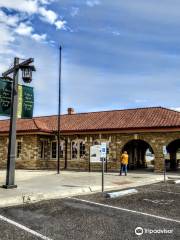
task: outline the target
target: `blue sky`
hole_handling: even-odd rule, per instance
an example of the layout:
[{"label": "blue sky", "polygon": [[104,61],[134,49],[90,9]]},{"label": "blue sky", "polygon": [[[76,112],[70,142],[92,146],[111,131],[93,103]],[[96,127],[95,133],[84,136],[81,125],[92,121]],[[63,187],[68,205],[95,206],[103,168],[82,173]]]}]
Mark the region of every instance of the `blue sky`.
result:
[{"label": "blue sky", "polygon": [[60,43],[63,47],[62,58],[62,110],[65,114],[67,107],[73,107],[76,112],[80,112],[155,106],[162,106],[180,110],[180,0],[174,0],[132,0],[83,0],[0,0],[0,27],[1,31],[0,46],[0,72],[4,71],[12,64],[14,55],[23,58],[34,57],[37,71],[34,75],[32,84],[35,92],[35,104],[34,115],[48,115],[57,113],[58,95],[58,50]]}]

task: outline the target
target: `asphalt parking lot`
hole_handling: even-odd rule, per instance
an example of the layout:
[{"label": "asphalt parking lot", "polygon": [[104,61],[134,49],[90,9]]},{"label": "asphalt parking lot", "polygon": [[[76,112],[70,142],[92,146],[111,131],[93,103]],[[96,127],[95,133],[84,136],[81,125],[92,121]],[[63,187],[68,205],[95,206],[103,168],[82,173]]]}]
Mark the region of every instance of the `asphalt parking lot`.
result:
[{"label": "asphalt parking lot", "polygon": [[[136,188],[138,193],[126,196],[120,198],[110,199],[105,198],[101,193],[94,194],[41,202],[13,207],[0,208],[0,240],[22,239],[26,240],[31,239],[57,239],[64,240],[69,239],[82,240],[86,239],[90,240],[105,239],[111,240],[120,239],[124,240],[137,239],[180,239],[180,185],[159,183]],[[138,226],[136,235],[135,230]]]}]

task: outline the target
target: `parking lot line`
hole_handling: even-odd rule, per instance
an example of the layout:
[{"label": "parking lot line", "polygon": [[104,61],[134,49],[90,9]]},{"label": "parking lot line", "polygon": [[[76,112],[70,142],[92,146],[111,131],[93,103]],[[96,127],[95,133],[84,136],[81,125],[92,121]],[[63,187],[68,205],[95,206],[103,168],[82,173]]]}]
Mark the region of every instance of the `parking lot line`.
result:
[{"label": "parking lot line", "polygon": [[70,199],[77,200],[75,201],[80,201],[86,203],[92,204],[98,206],[110,208],[123,211],[137,214],[146,216],[159,219],[167,221],[179,223],[180,225],[180,220],[169,218],[164,217],[156,215],[146,213],[133,210],[119,207],[114,206],[100,203],[90,201],[82,199],[71,197],[67,197]]},{"label": "parking lot line", "polygon": [[0,220],[1,220],[8,223],[13,225],[31,234],[40,238],[44,240],[54,240],[41,234],[29,228],[27,228],[27,227],[12,220],[1,215],[0,216]]}]

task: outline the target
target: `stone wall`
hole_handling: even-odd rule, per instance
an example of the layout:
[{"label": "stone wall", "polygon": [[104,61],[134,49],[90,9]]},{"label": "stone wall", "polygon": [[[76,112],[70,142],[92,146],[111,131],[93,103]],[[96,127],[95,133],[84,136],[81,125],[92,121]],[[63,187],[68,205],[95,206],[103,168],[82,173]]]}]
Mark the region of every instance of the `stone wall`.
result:
[{"label": "stone wall", "polygon": [[[16,168],[19,169],[34,169],[38,168],[38,152],[37,139],[37,135],[23,135],[21,136],[17,136],[17,141],[20,141],[21,143],[21,152],[19,158],[16,158]],[[8,145],[8,138],[3,136],[1,136],[0,139],[0,167],[1,169],[6,167],[7,163]]]},{"label": "stone wall", "polygon": [[[155,156],[155,171],[160,173],[163,169],[163,156],[162,149],[164,145],[168,146],[167,145],[174,140],[180,139],[180,132],[173,132],[169,133],[163,132],[150,132],[146,133],[131,133],[95,134],[63,136],[63,139],[66,140],[67,146],[67,161],[65,160],[65,156],[61,159],[60,164],[62,170],[66,165],[66,169],[72,170],[84,170],[88,172],[89,168],[93,171],[97,171],[101,169],[101,163],[93,163],[89,164],[90,158],[90,147],[96,142],[109,142],[109,149],[108,162],[107,167],[109,171],[118,171],[119,169],[120,163],[119,159],[125,144],[132,140],[142,140],[148,143],[152,148],[154,152]],[[19,158],[16,161],[16,168],[35,169],[57,169],[57,159],[51,159],[51,142],[55,140],[55,136],[39,135],[23,135],[16,138],[22,142],[22,151]],[[85,154],[83,157],[71,160],[71,142],[82,139],[85,143]],[[0,168],[4,168],[6,166],[7,158],[7,144],[8,142],[7,137],[0,136]],[[44,141],[44,155],[43,160],[41,157],[41,141]]]},{"label": "stone wall", "polygon": [[4,137],[0,137],[0,169],[5,168],[7,164],[7,158],[8,150],[7,146],[8,144],[8,138],[3,136]]}]

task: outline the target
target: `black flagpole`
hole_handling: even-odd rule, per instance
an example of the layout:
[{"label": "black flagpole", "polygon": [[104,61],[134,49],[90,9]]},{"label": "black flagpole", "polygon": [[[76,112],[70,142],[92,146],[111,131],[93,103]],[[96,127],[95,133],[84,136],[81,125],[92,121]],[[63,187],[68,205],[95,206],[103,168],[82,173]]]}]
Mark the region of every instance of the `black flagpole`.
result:
[{"label": "black flagpole", "polygon": [[60,45],[59,52],[59,94],[58,109],[58,157],[57,170],[57,174],[60,174],[60,123],[61,107],[61,54],[62,48]]}]

